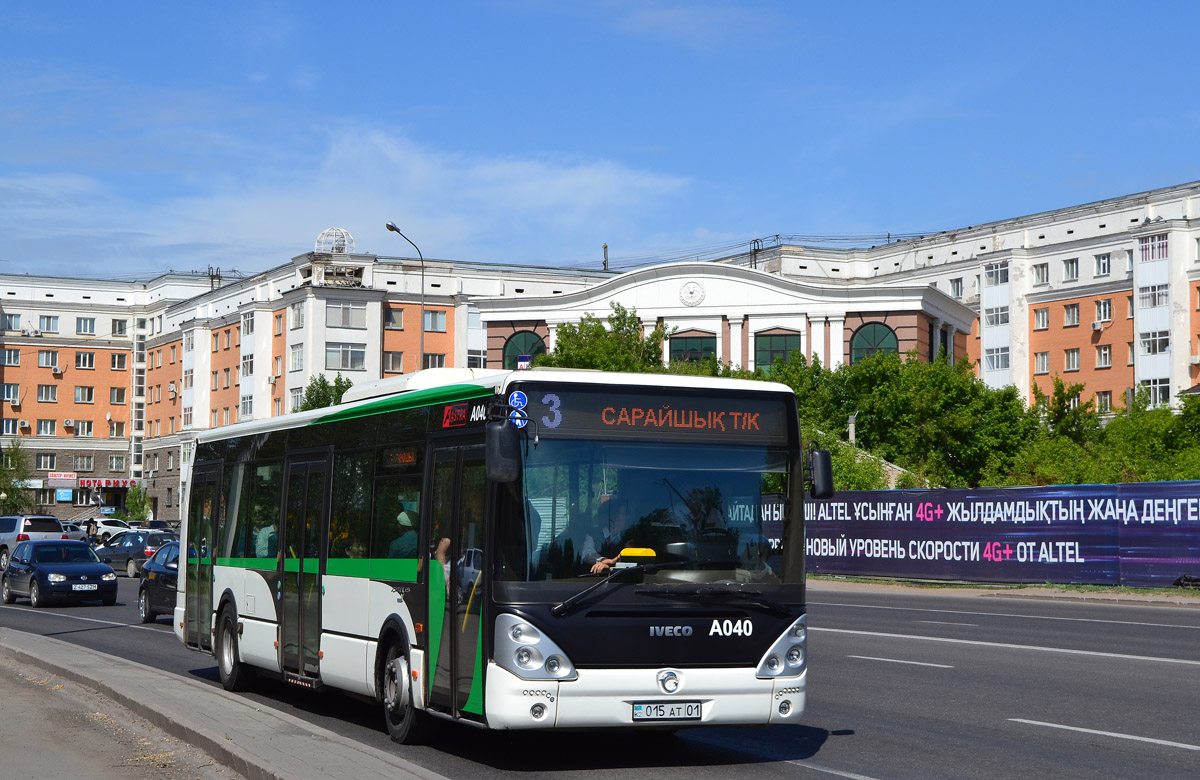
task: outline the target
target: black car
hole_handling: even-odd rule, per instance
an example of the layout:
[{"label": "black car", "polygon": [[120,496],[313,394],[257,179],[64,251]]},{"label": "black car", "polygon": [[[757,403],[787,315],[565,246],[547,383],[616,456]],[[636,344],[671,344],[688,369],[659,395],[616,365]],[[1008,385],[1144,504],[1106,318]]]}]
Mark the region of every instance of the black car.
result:
[{"label": "black car", "polygon": [[117,587],[116,576],[111,566],[102,562],[87,543],[69,540],[22,541],[12,553],[7,567],[0,576],[0,593],[5,604],[12,604],[19,595],[28,597],[32,606],[36,608],[43,606],[51,600],[77,601],[100,600],[106,607],[116,603]]},{"label": "black car", "polygon": [[179,561],[179,541],[172,541],[162,546],[154,555],[143,564],[141,581],[138,600],[140,620],[144,623],[152,623],[161,614],[172,614],[175,606]]},{"label": "black car", "polygon": [[116,571],[123,572],[132,578],[138,576],[143,562],[155,554],[158,549],[168,542],[179,540],[177,534],[167,531],[151,531],[135,529],[113,537],[106,545],[96,549],[100,558],[108,561]]}]

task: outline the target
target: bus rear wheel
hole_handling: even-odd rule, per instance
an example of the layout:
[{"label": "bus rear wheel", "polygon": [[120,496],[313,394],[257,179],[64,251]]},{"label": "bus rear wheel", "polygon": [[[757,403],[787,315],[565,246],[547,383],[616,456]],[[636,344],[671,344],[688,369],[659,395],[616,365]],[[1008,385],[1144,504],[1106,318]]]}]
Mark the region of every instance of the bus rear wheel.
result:
[{"label": "bus rear wheel", "polygon": [[411,691],[411,677],[409,661],[399,641],[394,641],[388,646],[381,674],[380,689],[386,723],[391,740],[403,744],[422,744],[428,739],[431,729],[430,716],[416,709]]},{"label": "bus rear wheel", "polygon": [[229,691],[241,691],[248,688],[253,676],[253,670],[239,660],[237,628],[236,620],[231,609],[227,608],[222,611],[218,621],[216,654],[218,662],[219,675],[224,688]]}]

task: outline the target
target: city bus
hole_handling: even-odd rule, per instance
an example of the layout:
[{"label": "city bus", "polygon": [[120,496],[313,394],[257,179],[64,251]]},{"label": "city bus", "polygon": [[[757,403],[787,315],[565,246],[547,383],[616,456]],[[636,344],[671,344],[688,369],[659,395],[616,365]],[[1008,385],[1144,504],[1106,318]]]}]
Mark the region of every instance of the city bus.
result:
[{"label": "city bus", "polygon": [[784,385],[757,381],[534,368],[530,370],[433,369],[353,386],[336,406],[200,432],[189,466],[182,535],[187,550],[175,610],[175,632],[188,647],[215,655],[223,687],[239,691],[260,674],[308,689],[340,689],[380,705],[392,739],[419,743],[440,718],[489,729],[677,728],[797,723],[805,707],[807,669],[803,497],[832,494],[829,452],[801,446],[795,394]]}]

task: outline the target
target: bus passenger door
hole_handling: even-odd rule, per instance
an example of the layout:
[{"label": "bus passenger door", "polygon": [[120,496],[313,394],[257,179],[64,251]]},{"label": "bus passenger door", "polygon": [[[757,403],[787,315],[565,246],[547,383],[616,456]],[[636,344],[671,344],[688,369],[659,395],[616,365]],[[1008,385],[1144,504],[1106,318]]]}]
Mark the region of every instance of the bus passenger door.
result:
[{"label": "bus passenger door", "polygon": [[220,489],[220,465],[198,466],[194,469],[188,506],[185,575],[185,643],[190,647],[207,650],[211,648],[211,626],[213,574],[213,558],[216,546],[217,508]]},{"label": "bus passenger door", "polygon": [[[480,618],[482,611],[485,571],[483,534],[486,479],[483,446],[441,448],[435,451],[432,481],[429,491],[431,498],[428,581],[430,635],[429,640],[429,702],[436,709],[459,717],[482,719],[482,680],[480,648]],[[450,540],[444,563],[438,560],[436,551],[442,539]]]},{"label": "bus passenger door", "polygon": [[326,552],[324,548],[324,519],[327,515],[328,483],[331,470],[327,453],[290,458],[285,467],[285,509],[280,537],[278,578],[281,584],[280,599],[280,648],[282,668],[286,674],[307,678],[319,678],[321,562]]}]

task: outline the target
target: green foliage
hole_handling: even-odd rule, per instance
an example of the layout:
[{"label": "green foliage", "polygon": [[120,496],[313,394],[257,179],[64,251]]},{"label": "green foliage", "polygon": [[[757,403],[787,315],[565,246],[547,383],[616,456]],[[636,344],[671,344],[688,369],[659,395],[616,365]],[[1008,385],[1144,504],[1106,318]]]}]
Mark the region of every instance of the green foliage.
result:
[{"label": "green foliage", "polygon": [[34,491],[23,486],[25,481],[31,479],[34,473],[27,454],[23,452],[19,438],[14,437],[6,448],[0,449],[0,492],[6,496],[0,503],[0,513],[9,514],[33,513],[37,507]]},{"label": "green foliage", "polygon": [[578,325],[566,324],[560,326],[556,333],[554,351],[535,358],[536,365],[649,373],[663,373],[663,345],[670,334],[660,323],[649,334],[645,333],[634,309],[627,309],[614,302],[606,323],[590,315],[585,315]]},{"label": "green foliage", "polygon": [[140,486],[135,484],[130,487],[125,497],[125,504],[123,510],[114,514],[114,516],[127,522],[145,522],[149,517],[149,502],[145,492]]},{"label": "green foliage", "polygon": [[332,385],[324,374],[318,374],[312,377],[306,388],[298,411],[304,411],[332,406],[340,403],[343,395],[353,384],[349,379],[343,378],[339,371]]}]

